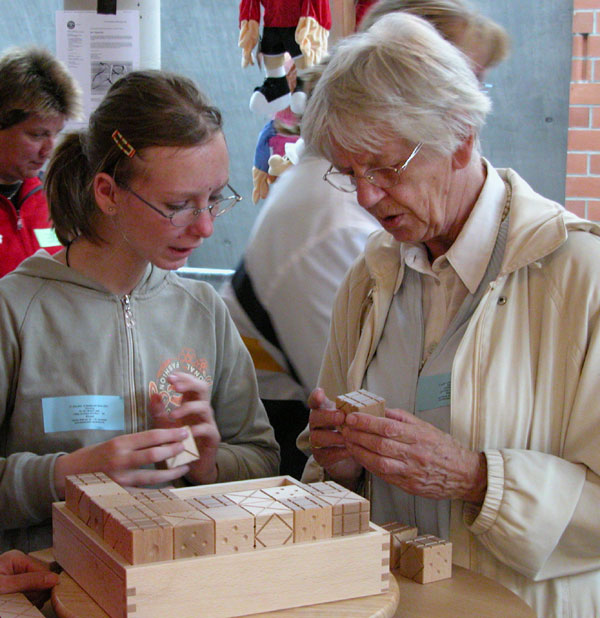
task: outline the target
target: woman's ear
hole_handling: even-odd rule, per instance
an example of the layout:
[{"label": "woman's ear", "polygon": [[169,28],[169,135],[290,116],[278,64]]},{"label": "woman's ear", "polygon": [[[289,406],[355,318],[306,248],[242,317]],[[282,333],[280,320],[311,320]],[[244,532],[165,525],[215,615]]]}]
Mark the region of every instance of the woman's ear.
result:
[{"label": "woman's ear", "polygon": [[118,188],[113,177],[103,172],[96,174],[93,183],[94,195],[96,203],[102,212],[109,216],[113,216],[117,211],[117,207],[116,192]]},{"label": "woman's ear", "polygon": [[472,133],[466,138],[465,138],[452,155],[452,165],[454,170],[463,169],[470,163],[474,146],[474,137]]}]

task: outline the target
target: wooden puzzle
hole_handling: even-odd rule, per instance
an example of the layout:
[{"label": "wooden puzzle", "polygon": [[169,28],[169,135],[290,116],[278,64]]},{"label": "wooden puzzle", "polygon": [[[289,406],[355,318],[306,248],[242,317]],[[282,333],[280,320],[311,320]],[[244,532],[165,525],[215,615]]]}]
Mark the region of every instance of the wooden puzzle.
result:
[{"label": "wooden puzzle", "polygon": [[391,522],[382,525],[382,528],[390,532],[391,537],[390,540],[391,545],[390,550],[390,569],[395,570],[400,568],[401,556],[401,548],[402,542],[416,538],[418,535],[418,531],[417,527],[406,525],[396,522]]},{"label": "wooden puzzle", "polygon": [[452,577],[452,543],[431,535],[422,535],[410,540],[402,541],[401,546],[400,569],[401,575],[422,584],[428,583]]},{"label": "wooden puzzle", "polygon": [[24,594],[19,593],[1,594],[0,597],[0,618],[43,618],[43,614],[30,602]]},{"label": "wooden puzzle", "polygon": [[289,476],[178,489],[124,489],[102,473],[67,477],[66,502],[53,504],[54,553],[58,562],[112,618],[161,618],[167,615],[193,618],[201,612],[214,618],[224,618],[381,593],[389,588],[390,533],[369,522],[369,501],[333,482],[303,484]]},{"label": "wooden puzzle", "polygon": [[385,400],[381,397],[370,392],[364,389],[361,389],[336,397],[335,402],[336,408],[347,414],[354,412],[366,413],[381,417],[385,417]]}]

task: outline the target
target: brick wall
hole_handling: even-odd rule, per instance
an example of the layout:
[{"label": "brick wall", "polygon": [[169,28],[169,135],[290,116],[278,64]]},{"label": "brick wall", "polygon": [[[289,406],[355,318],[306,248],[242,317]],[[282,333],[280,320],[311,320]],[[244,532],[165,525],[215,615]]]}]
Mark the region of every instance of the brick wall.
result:
[{"label": "brick wall", "polygon": [[600,222],[600,0],[574,0],[572,69],[570,89],[566,192],[566,207],[578,215]]}]

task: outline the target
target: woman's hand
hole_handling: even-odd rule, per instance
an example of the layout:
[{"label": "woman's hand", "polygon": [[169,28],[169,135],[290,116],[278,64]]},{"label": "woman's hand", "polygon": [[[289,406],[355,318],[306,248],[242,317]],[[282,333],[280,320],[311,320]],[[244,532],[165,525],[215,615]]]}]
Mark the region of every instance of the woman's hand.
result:
[{"label": "woman's hand", "polygon": [[176,371],[167,377],[169,382],[177,392],[182,394],[181,406],[167,412],[159,394],[152,395],[150,406],[156,427],[175,427],[183,425],[189,425],[196,442],[200,456],[199,459],[189,464],[188,480],[195,484],[202,484],[213,483],[217,481],[218,473],[216,462],[217,453],[221,438],[215,420],[209,397],[209,387],[206,382],[190,374]]},{"label": "woman's hand", "polygon": [[180,466],[169,470],[147,469],[143,468],[179,454],[184,450],[183,441],[187,435],[186,429],[178,427],[173,428],[156,429],[118,436],[108,441],[82,448],[57,459],[54,472],[55,488],[60,497],[64,499],[65,485],[65,477],[70,475],[91,472],[103,472],[122,486],[144,486],[170,482],[186,474],[190,470],[188,465]]},{"label": "woman's hand", "polygon": [[0,555],[0,594],[6,594],[20,592],[26,592],[30,601],[40,608],[49,596],[49,593],[45,591],[57,584],[59,580],[58,575],[49,571],[45,565],[17,550],[11,550]]},{"label": "woman's hand", "polygon": [[347,451],[365,468],[387,482],[399,487],[408,493],[431,499],[461,499],[479,504],[483,502],[487,486],[487,468],[485,456],[465,448],[450,436],[428,423],[403,410],[397,409],[387,409],[385,419],[366,414],[352,413],[347,416],[341,431]]},{"label": "woman's hand", "polygon": [[362,473],[362,466],[352,458],[352,454],[347,448],[342,435],[339,430],[345,419],[345,414],[335,408],[335,404],[325,396],[323,389],[317,388],[311,393],[308,402],[310,408],[309,423],[309,438],[313,457],[327,472],[332,478],[350,488],[354,489]]}]

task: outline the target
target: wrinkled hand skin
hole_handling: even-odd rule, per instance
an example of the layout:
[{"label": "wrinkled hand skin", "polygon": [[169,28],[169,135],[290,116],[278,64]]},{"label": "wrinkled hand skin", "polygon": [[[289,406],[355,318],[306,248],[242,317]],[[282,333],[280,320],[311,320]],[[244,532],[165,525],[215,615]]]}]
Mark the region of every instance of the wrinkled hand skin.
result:
[{"label": "wrinkled hand skin", "polygon": [[333,479],[351,488],[356,486],[364,469],[411,494],[432,499],[460,499],[477,504],[483,504],[487,486],[487,466],[484,454],[466,449],[448,434],[401,409],[386,409],[386,417],[376,417],[368,414],[352,413],[347,415],[335,409],[335,404],[326,397],[323,389],[315,389],[309,398],[310,414],[309,418],[310,440],[313,457]]},{"label": "wrinkled hand skin", "polygon": [[478,504],[483,503],[487,485],[487,467],[484,455],[465,448],[449,435],[430,424],[401,409],[386,409],[386,418],[381,418],[359,413],[349,414],[340,430],[346,449],[358,463],[375,475],[411,494],[432,499],[460,499]]}]

